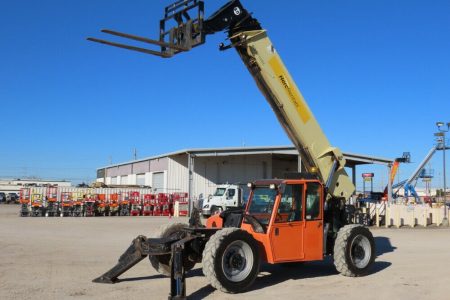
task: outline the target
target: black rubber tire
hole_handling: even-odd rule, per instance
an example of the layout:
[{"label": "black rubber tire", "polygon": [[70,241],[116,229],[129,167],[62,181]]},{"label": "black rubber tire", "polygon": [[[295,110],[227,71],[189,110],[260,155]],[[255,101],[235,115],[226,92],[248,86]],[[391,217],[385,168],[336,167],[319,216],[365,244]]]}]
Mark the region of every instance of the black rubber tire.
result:
[{"label": "black rubber tire", "polygon": [[[246,291],[254,282],[259,272],[260,264],[260,255],[259,246],[256,240],[247,232],[238,228],[228,227],[230,228],[224,228],[216,232],[208,241],[203,252],[203,257],[202,261],[203,265],[203,272],[212,286],[220,291],[228,293],[238,293]],[[225,273],[223,266],[224,260],[224,256],[229,246],[236,242],[248,245],[251,250],[252,259],[249,273],[241,280],[237,281],[230,280]],[[246,264],[248,262],[244,260]]]},{"label": "black rubber tire", "polygon": [[[375,259],[375,243],[372,235],[368,228],[358,224],[354,224],[350,225],[346,225],[339,230],[334,247],[334,264],[338,272],[345,276],[355,277],[367,275]],[[354,251],[358,251],[359,251],[359,255],[363,255],[366,262],[358,266],[352,258],[355,254]],[[353,246],[354,242],[362,238],[365,243],[365,248],[358,246]],[[360,247],[357,250],[356,247]]]},{"label": "black rubber tire", "polygon": [[223,211],[222,207],[214,206],[211,209],[211,216],[213,216],[213,215],[222,213]]},{"label": "black rubber tire", "polygon": [[[157,272],[161,274],[169,277],[171,270],[170,262],[171,254],[165,255],[149,255],[149,259],[151,264]],[[171,236],[175,234],[179,234],[182,228],[189,226],[183,223],[175,223],[173,224],[169,224],[161,227],[160,233],[156,238],[162,238]],[[185,271],[189,271],[195,266],[196,262],[190,260],[185,256],[184,262],[183,264]]]}]

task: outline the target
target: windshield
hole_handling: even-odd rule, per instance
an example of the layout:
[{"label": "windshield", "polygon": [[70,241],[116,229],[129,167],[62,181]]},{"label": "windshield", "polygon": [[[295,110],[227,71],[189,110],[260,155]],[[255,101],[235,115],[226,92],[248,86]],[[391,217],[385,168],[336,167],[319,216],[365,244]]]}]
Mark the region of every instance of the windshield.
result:
[{"label": "windshield", "polygon": [[213,196],[220,196],[224,195],[224,194],[226,190],[226,188],[217,188],[217,189]]},{"label": "windshield", "polygon": [[269,222],[273,207],[275,202],[275,198],[277,194],[277,189],[271,189],[268,187],[256,187],[253,191],[251,199],[250,205],[247,212],[251,215],[259,220],[262,224],[267,225]]}]

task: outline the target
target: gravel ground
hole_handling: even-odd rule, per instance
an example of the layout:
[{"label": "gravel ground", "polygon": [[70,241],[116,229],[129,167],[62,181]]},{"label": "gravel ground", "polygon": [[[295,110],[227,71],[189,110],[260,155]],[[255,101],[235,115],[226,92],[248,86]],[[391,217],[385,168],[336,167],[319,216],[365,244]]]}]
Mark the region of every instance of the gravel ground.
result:
[{"label": "gravel ground", "polygon": [[[165,217],[119,217],[97,218],[18,218],[19,207],[15,205],[0,205],[0,299],[166,299],[170,288],[168,279],[156,273],[146,259],[121,276],[122,281],[113,285],[91,283],[91,280],[112,267],[134,237],[140,234],[151,236],[157,234],[160,226],[169,222],[188,221],[184,219],[169,219]],[[263,265],[259,276],[249,293],[236,295],[224,294],[212,288],[203,275],[199,263],[187,276],[187,294],[190,299],[293,299],[434,299],[450,299],[450,229],[435,229],[372,229],[377,245],[377,258],[372,272],[369,276],[358,278],[348,278],[337,274],[330,260],[320,262],[306,263],[300,266]]]}]

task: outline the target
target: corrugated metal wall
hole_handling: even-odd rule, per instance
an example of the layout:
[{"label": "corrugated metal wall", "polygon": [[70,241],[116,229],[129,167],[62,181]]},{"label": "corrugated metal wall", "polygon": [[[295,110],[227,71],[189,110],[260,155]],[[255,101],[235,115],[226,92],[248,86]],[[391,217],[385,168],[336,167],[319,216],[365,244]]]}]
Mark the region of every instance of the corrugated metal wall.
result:
[{"label": "corrugated metal wall", "polygon": [[[285,157],[277,155],[266,154],[254,155],[219,156],[211,157],[194,157],[194,174],[193,179],[194,183],[193,187],[192,196],[196,199],[201,193],[205,197],[214,192],[217,184],[227,183],[238,183],[245,184],[250,181],[257,179],[268,178],[282,178],[286,172],[293,172],[297,171],[297,160],[289,156]],[[174,156],[134,163],[118,167],[113,167],[106,170],[107,176],[106,183],[122,183],[126,180],[127,184],[138,184],[138,177],[140,185],[145,179],[145,184],[153,186],[157,180],[157,188],[161,190],[161,174],[158,179],[153,179],[154,173],[164,172],[164,184],[163,192],[188,192],[189,188],[188,175],[188,154],[180,154]],[[127,170],[131,173],[123,174],[123,172]],[[119,180],[115,179],[119,176]]]},{"label": "corrugated metal wall", "polygon": [[[227,183],[238,183],[245,184],[251,180],[271,177],[272,165],[271,155],[265,155],[222,156],[218,157],[195,157],[194,162],[193,195],[196,199],[201,193],[205,197],[214,192],[217,184]],[[168,169],[168,187],[169,191],[177,191],[188,192],[188,156],[187,155],[180,155],[169,158]]]}]

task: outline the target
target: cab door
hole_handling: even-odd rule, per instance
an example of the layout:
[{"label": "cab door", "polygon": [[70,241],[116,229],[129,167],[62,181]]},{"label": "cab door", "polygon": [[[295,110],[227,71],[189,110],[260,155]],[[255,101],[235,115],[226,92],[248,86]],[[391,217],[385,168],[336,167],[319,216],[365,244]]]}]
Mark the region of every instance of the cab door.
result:
[{"label": "cab door", "polygon": [[304,184],[286,184],[284,191],[278,204],[275,208],[276,210],[275,217],[269,233],[273,260],[273,262],[282,262],[302,260],[305,256],[303,248],[303,231],[305,223],[304,219],[302,206],[304,197]]},{"label": "cab door", "polygon": [[304,238],[305,260],[323,260],[323,231],[324,233],[323,224],[323,188],[321,184],[317,182],[308,182],[305,186],[306,189],[305,194],[304,210],[305,224],[303,235]]},{"label": "cab door", "polygon": [[226,206],[229,207],[236,207],[238,203],[237,204],[237,200],[236,189],[234,188],[228,188],[225,194],[226,201]]}]

